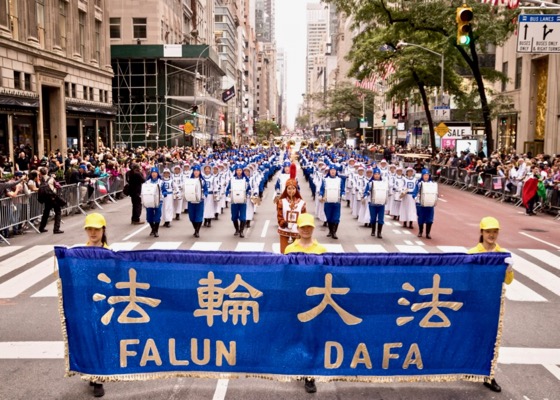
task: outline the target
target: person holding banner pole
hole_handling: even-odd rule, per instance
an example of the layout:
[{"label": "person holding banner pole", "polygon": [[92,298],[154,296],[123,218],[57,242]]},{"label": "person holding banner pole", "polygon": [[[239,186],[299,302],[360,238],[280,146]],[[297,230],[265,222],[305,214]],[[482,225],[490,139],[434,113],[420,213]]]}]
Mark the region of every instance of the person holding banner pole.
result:
[{"label": "person holding banner pole", "polygon": [[[86,246],[93,247],[102,247],[108,249],[110,249],[107,238],[106,229],[106,221],[102,214],[97,213],[93,213],[86,216],[84,224],[84,229],[87,233],[88,239]],[[94,397],[103,397],[105,393],[103,384],[94,381],[90,381],[90,386],[93,386],[93,393]]]},{"label": "person holding banner pole", "polygon": [[[312,214],[306,213],[301,213],[297,219],[297,229],[299,234],[299,238],[285,248],[284,254],[295,253],[318,254],[322,254],[327,252],[326,248],[317,242],[317,240],[313,238],[313,234],[315,227],[314,218]],[[314,378],[305,377],[305,389],[307,393],[315,393],[317,390]]]},{"label": "person holding banner pole", "polygon": [[[483,217],[480,222],[480,236],[479,243],[474,247],[467,251],[468,254],[475,254],[489,252],[507,252],[497,244],[497,240],[499,233],[500,225],[497,219],[492,217]],[[504,260],[508,265],[504,281],[508,286],[514,279],[513,260],[509,257]],[[495,392],[501,392],[501,388],[494,378],[484,381],[484,386]]]}]

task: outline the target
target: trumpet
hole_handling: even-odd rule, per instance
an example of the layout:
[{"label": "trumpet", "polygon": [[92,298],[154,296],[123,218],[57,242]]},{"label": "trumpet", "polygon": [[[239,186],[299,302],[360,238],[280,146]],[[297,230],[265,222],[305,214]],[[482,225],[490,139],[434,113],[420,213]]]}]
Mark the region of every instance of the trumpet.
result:
[{"label": "trumpet", "polygon": [[302,141],[300,145],[300,149],[305,149],[309,146],[308,142],[304,140],[305,141]]},{"label": "trumpet", "polygon": [[261,146],[265,149],[268,149],[270,146],[270,144],[268,140],[264,140],[261,145],[263,145]]}]

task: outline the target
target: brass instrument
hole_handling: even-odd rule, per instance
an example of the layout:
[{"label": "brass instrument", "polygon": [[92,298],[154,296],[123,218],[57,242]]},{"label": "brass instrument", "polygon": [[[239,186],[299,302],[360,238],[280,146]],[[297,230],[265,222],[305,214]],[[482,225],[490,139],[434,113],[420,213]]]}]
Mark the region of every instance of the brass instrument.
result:
[{"label": "brass instrument", "polygon": [[282,145],[282,141],[280,140],[275,140],[274,143],[275,147],[281,147]]},{"label": "brass instrument", "polygon": [[304,142],[303,140],[300,144],[300,149],[305,149],[309,146],[308,142],[304,140]]},{"label": "brass instrument", "polygon": [[258,146],[257,145],[254,141],[251,141],[249,147],[250,145],[250,149],[254,149]]},{"label": "brass instrument", "polygon": [[331,140],[330,140],[326,142],[326,145],[327,149],[331,149],[334,145]]},{"label": "brass instrument", "polygon": [[295,145],[295,141],[292,139],[291,138],[288,142],[288,145],[293,146]]},{"label": "brass instrument", "polygon": [[321,144],[319,141],[320,140],[317,140],[313,143],[315,148],[319,148]]},{"label": "brass instrument", "polygon": [[264,140],[261,145],[262,145],[263,148],[266,149],[270,148],[270,144],[268,140]]}]

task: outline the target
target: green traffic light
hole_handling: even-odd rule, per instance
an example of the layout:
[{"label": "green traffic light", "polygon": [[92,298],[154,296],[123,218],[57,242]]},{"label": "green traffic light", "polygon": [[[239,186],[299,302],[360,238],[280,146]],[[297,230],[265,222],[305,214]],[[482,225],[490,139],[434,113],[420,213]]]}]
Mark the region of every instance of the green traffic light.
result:
[{"label": "green traffic light", "polygon": [[460,45],[464,45],[465,46],[470,44],[470,37],[467,35],[464,35],[460,36]]}]

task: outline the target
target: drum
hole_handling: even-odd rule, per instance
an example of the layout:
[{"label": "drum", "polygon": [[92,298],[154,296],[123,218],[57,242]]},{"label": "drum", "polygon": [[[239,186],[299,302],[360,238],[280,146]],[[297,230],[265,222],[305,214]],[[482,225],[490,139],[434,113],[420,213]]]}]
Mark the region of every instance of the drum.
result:
[{"label": "drum", "polygon": [[385,181],[372,181],[371,200],[371,204],[376,205],[385,205],[387,201],[388,193],[388,183]]},{"label": "drum", "polygon": [[173,190],[173,199],[175,200],[179,200],[183,198],[183,194],[180,188]]},{"label": "drum", "polygon": [[421,186],[420,201],[420,205],[424,207],[435,207],[437,202],[438,194],[438,184],[435,182],[422,182]]},{"label": "drum", "polygon": [[325,179],[325,188],[324,195],[326,203],[335,203],[340,202],[340,179]]},{"label": "drum", "polygon": [[196,178],[185,179],[184,188],[184,198],[188,201],[186,202],[199,203],[202,201],[202,189],[200,179]]},{"label": "drum", "polygon": [[219,202],[221,199],[221,194],[219,193],[214,193],[213,198],[214,196],[214,201],[217,202]]},{"label": "drum", "polygon": [[155,208],[160,206],[161,198],[161,192],[159,184],[154,184],[146,182],[142,185],[141,192],[141,198],[143,206],[147,208]]},{"label": "drum", "polygon": [[361,189],[357,191],[356,195],[356,199],[357,201],[361,201],[363,198],[363,190]]},{"label": "drum", "polygon": [[246,203],[247,197],[246,199],[246,194],[247,184],[245,179],[232,179],[230,183],[231,185],[231,192],[232,204],[241,204]]}]

